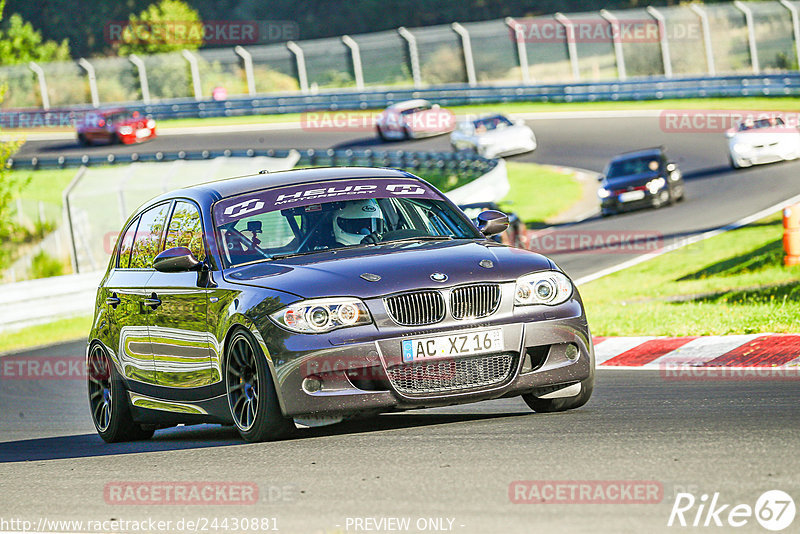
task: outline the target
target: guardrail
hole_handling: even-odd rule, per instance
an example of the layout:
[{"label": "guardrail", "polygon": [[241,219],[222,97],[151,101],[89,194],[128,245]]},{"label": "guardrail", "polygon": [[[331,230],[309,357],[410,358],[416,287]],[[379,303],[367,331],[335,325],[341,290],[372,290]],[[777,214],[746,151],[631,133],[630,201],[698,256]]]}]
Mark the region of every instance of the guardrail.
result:
[{"label": "guardrail", "polygon": [[[433,170],[469,172],[483,174],[496,165],[496,160],[490,160],[473,153],[459,152],[434,152],[375,150],[367,149],[361,150],[308,149],[300,151],[299,166],[371,166],[413,169],[418,171]],[[220,157],[257,157],[262,156],[280,158],[288,157],[292,150],[270,149],[245,149],[235,150],[227,149],[223,150],[138,152],[127,154],[87,154],[72,156],[33,157],[29,159],[9,158],[9,165],[15,169],[30,169],[61,168],[118,164],[126,164],[138,162],[166,162],[180,160],[208,160]]]},{"label": "guardrail", "polygon": [[[777,74],[674,78],[660,77],[621,81],[531,85],[497,85],[476,87],[465,84],[450,85],[423,89],[397,88],[368,91],[341,91],[320,93],[315,95],[266,95],[251,97],[234,97],[224,100],[173,99],[156,104],[129,103],[128,108],[157,119],[198,118],[268,114],[300,113],[314,111],[333,111],[381,109],[400,101],[416,98],[424,98],[444,106],[517,102],[581,102],[753,96],[800,96],[800,72]],[[90,106],[76,106],[59,110],[0,111],[0,123],[8,127],[70,125],[78,121],[83,114],[96,110]]]}]

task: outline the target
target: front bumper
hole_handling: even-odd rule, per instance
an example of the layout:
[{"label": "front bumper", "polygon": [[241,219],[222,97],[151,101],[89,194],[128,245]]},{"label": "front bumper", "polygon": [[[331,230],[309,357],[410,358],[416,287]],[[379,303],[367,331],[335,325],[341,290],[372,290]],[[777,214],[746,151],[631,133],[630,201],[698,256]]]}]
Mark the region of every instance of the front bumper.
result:
[{"label": "front bumper", "polygon": [[619,201],[619,195],[613,195],[601,200],[601,209],[606,212],[618,212],[629,211],[638,209],[654,207],[660,198],[662,204],[666,202],[669,198],[669,194],[667,188],[663,188],[654,194],[647,190],[643,191],[644,197],[640,199],[631,201]]},{"label": "front bumper", "polygon": [[[446,324],[404,332],[394,331],[380,335],[376,330],[373,339],[348,339],[347,328],[323,337],[303,335],[293,336],[285,341],[286,353],[272,353],[274,373],[284,414],[291,417],[334,415],[343,416],[467,403],[527,393],[549,386],[574,383],[588,378],[594,365],[593,346],[580,301],[573,299],[555,308],[527,310],[524,318],[508,313],[493,321],[458,325]],[[440,392],[413,393],[401,391],[396,380],[389,378],[390,370],[413,364],[403,364],[401,343],[404,339],[482,331],[494,328],[502,328],[504,346],[502,354],[511,356],[510,370],[504,378],[487,385]],[[310,377],[321,381],[322,389],[312,392],[303,389],[304,380]],[[454,359],[442,359],[437,362],[454,362]]]}]

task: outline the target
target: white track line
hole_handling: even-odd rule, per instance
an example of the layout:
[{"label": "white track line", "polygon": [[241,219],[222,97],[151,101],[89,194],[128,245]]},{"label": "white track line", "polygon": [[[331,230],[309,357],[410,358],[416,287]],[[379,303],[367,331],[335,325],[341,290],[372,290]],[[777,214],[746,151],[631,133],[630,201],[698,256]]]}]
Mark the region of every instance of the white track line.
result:
[{"label": "white track line", "polygon": [[715,236],[747,225],[786,207],[800,202],[800,195],[797,195],[753,214],[740,219],[734,222],[716,229],[692,235],[685,239],[656,251],[633,258],[611,267],[603,269],[589,275],[574,280],[575,285],[581,285],[627,268],[644,262],[667,253],[705,240]]}]

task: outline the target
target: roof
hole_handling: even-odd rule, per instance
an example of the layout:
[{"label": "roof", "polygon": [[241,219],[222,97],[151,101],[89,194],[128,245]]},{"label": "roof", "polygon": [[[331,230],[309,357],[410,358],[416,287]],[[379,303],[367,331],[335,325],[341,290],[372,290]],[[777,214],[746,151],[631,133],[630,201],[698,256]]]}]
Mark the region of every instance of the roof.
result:
[{"label": "roof", "polygon": [[388,108],[401,111],[407,109],[423,106],[429,106],[432,104],[428,101],[423,99],[413,99],[393,104]]},{"label": "roof", "polygon": [[269,173],[248,175],[209,182],[168,192],[152,200],[146,204],[151,205],[165,199],[181,196],[198,200],[205,199],[212,201],[252,191],[289,185],[352,178],[417,178],[413,174],[398,169],[366,167],[325,167],[321,168],[296,169]]},{"label": "roof", "polygon": [[616,156],[612,158],[612,161],[635,158],[636,157],[658,156],[664,152],[664,147],[654,147],[652,148],[642,149],[623,153]]}]

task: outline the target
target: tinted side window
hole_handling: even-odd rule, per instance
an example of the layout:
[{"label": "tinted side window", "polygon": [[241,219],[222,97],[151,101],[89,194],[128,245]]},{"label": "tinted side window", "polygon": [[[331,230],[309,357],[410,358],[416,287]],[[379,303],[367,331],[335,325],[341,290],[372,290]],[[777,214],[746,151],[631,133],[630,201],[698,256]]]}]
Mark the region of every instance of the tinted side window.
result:
[{"label": "tinted side window", "polygon": [[119,255],[118,254],[119,259],[118,268],[130,268],[130,263],[131,251],[133,246],[135,233],[139,222],[139,218],[137,218],[129,225],[120,242]]},{"label": "tinted side window", "polygon": [[199,211],[194,204],[184,201],[178,201],[172,215],[166,240],[165,248],[180,247],[184,247],[189,248],[196,258],[201,261],[205,258],[202,225]]},{"label": "tinted side window", "polygon": [[152,208],[141,215],[140,220],[135,239],[131,256],[130,267],[139,269],[148,268],[152,268],[154,259],[159,251],[159,245],[162,237],[168,209],[171,204],[165,203]]}]

